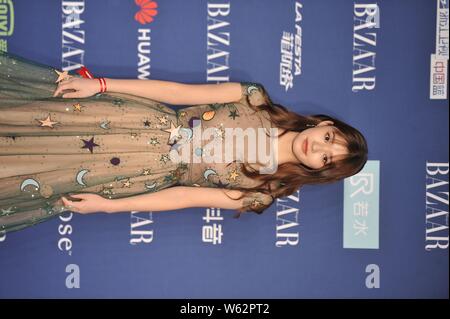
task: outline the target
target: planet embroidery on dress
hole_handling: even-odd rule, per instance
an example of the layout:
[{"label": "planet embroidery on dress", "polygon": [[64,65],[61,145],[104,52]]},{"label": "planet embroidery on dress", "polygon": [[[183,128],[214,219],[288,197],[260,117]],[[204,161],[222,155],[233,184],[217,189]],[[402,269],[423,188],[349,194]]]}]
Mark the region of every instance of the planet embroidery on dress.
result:
[{"label": "planet embroidery on dress", "polygon": [[203,112],[202,117],[203,120],[208,121],[212,120],[213,119],[215,115],[215,111],[213,110],[209,110],[211,111],[207,111]]}]

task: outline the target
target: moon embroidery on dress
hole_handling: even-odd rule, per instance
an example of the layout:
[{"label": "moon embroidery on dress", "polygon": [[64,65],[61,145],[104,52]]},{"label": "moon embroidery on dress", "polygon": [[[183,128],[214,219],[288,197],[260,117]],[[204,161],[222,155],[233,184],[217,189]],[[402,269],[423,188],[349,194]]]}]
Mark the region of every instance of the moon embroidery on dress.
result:
[{"label": "moon embroidery on dress", "polygon": [[25,191],[25,188],[29,185],[31,185],[35,187],[36,188],[35,191],[38,191],[40,189],[40,185],[39,182],[34,179],[30,178],[23,180],[20,186],[20,190],[23,191]]},{"label": "moon embroidery on dress", "polygon": [[145,184],[146,189],[152,190],[152,191],[156,190],[157,183],[155,182],[153,182],[153,183],[149,185],[146,183]]},{"label": "moon embroidery on dress", "polygon": [[[20,186],[20,190],[23,192],[27,192],[30,193],[30,192],[29,190],[25,190],[29,184],[35,187],[35,189],[31,191],[31,193],[36,192],[38,191],[42,197],[47,198],[49,198],[52,194],[53,196],[53,188],[49,185],[40,185],[39,182],[32,178],[28,178],[24,180],[23,180]],[[30,196],[35,197],[35,193]]]},{"label": "moon embroidery on dress", "polygon": [[213,175],[217,175],[217,172],[213,169],[206,169],[203,173],[204,179],[207,180],[208,180],[208,178],[211,174]]},{"label": "moon embroidery on dress", "polygon": [[257,84],[256,83],[248,82],[243,82],[248,85],[247,86],[246,92],[243,92],[247,94],[245,95],[251,95],[254,90],[259,91],[259,88]]},{"label": "moon embroidery on dress", "polygon": [[109,125],[110,123],[111,122],[106,120],[104,121],[100,124],[100,127],[103,129],[110,129]]},{"label": "moon embroidery on dress", "polygon": [[91,171],[87,169],[81,169],[81,170],[77,172],[76,177],[76,181],[79,185],[86,186],[87,186],[84,181],[83,179],[85,174],[86,174]]}]

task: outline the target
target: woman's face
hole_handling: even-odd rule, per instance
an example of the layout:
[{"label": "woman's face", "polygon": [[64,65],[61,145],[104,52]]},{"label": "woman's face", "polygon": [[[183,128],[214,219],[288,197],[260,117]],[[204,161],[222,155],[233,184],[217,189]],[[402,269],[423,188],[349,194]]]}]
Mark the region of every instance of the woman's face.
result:
[{"label": "woman's face", "polygon": [[307,129],[297,134],[293,141],[292,149],[294,154],[301,163],[310,168],[315,169],[319,169],[342,157],[347,153],[347,148],[344,141],[340,139],[337,133],[332,121],[323,121],[316,126]]}]

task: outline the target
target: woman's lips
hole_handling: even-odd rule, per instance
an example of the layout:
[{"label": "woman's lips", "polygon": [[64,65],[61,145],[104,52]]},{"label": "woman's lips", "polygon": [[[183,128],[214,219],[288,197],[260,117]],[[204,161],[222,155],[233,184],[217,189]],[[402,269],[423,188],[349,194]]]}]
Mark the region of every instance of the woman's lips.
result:
[{"label": "woman's lips", "polygon": [[307,155],[307,148],[308,144],[307,142],[307,138],[305,138],[303,145],[303,150],[305,155]]}]

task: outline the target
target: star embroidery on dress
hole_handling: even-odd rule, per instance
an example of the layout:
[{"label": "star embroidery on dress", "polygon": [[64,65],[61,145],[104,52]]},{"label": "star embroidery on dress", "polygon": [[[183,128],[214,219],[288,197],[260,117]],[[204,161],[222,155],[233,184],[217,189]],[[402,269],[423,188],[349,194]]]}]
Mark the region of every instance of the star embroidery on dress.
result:
[{"label": "star embroidery on dress", "polygon": [[160,158],[160,161],[164,162],[165,165],[170,159],[170,156],[167,154],[162,154]]},{"label": "star embroidery on dress", "polygon": [[44,120],[36,120],[42,123],[41,124],[40,127],[47,127],[54,128],[53,125],[58,123],[60,122],[53,122],[50,117],[50,113],[47,118]]},{"label": "star embroidery on dress", "polygon": [[262,205],[262,202],[256,199],[254,199],[251,204],[253,207],[258,207]]},{"label": "star embroidery on dress", "polygon": [[160,144],[157,138],[156,137],[152,137],[148,143],[149,144],[153,145]]},{"label": "star embroidery on dress", "polygon": [[64,81],[63,80],[72,78],[73,77],[68,74],[68,71],[65,71],[61,72],[57,70],[53,70],[58,74],[58,78],[55,82],[55,83],[59,83],[60,81]]},{"label": "star embroidery on dress", "polygon": [[149,120],[146,120],[142,123],[144,123],[144,126],[149,127],[151,123]]},{"label": "star embroidery on dress", "polygon": [[170,122],[170,126],[172,126],[168,129],[161,129],[164,131],[170,133],[169,140],[168,138],[168,143],[174,139],[175,138],[181,138],[181,135],[179,131],[182,125],[180,125],[176,127],[175,126],[171,120]]},{"label": "star embroidery on dress", "polygon": [[142,175],[147,176],[145,175],[150,175],[151,174],[150,170],[151,171],[150,169],[143,169]]},{"label": "star embroidery on dress", "polygon": [[238,171],[235,169],[231,171],[228,176],[228,180],[231,180],[236,181],[236,178],[240,176],[240,174],[236,172]]},{"label": "star embroidery on dress", "polygon": [[[113,187],[105,187],[104,185],[102,191],[101,189],[101,194],[106,195],[112,195],[114,194],[113,189]],[[109,198],[111,198],[110,196]]]},{"label": "star embroidery on dress", "polygon": [[93,147],[97,146],[101,146],[93,142],[94,138],[93,136],[89,141],[82,139],[85,145],[81,148],[87,148],[89,149],[92,154],[93,152]]},{"label": "star embroidery on dress", "polygon": [[120,106],[124,103],[122,99],[117,98],[115,99],[114,99],[112,103],[115,105]]},{"label": "star embroidery on dress", "polygon": [[55,210],[52,204],[48,202],[47,201],[42,209],[49,215],[53,214],[55,211]]},{"label": "star embroidery on dress", "polygon": [[184,111],[180,111],[182,112],[179,112],[179,117],[184,117],[188,114]]},{"label": "star embroidery on dress", "polygon": [[13,212],[14,214],[14,210],[12,210],[13,207],[12,206],[7,209],[3,209],[1,210],[2,212],[0,213],[0,217],[3,216],[8,216],[12,214]]},{"label": "star embroidery on dress", "polygon": [[220,127],[221,128],[215,128],[216,137],[220,137],[223,141],[224,138],[224,136],[225,130],[223,129],[223,125],[221,122]]},{"label": "star embroidery on dress", "polygon": [[166,115],[159,117],[157,115],[157,118],[160,122],[162,124],[167,124],[168,119],[167,115]]},{"label": "star embroidery on dress", "polygon": [[230,111],[229,117],[231,117],[234,121],[236,117],[239,117],[239,113],[238,115],[236,110],[232,110],[234,111]]},{"label": "star embroidery on dress", "polygon": [[129,178],[124,182],[122,182],[122,188],[126,187],[129,188],[130,188],[133,183],[131,182]]},{"label": "star embroidery on dress", "polygon": [[79,104],[81,103],[75,103],[77,104],[73,104],[73,110],[76,111],[81,112],[81,107],[86,107]]}]

